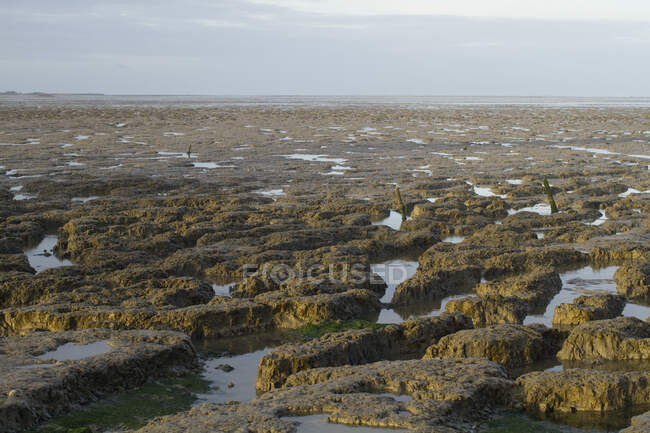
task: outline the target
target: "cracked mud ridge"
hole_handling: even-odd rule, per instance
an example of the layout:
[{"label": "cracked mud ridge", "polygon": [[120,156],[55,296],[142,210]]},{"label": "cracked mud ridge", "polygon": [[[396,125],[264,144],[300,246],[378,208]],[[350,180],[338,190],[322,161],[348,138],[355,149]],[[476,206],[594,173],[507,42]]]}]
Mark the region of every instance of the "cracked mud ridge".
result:
[{"label": "cracked mud ridge", "polygon": [[[442,107],[431,109],[372,106],[183,105],[140,103],[0,103],[0,432],[395,432],[650,432],[650,110],[641,108]],[[544,182],[546,178],[559,212],[552,212]]]}]

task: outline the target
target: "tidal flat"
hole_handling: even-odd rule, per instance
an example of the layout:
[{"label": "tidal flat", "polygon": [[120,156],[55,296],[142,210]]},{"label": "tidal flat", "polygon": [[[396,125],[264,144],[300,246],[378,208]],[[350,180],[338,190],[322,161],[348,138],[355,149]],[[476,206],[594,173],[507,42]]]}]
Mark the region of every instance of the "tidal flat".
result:
[{"label": "tidal flat", "polygon": [[[0,433],[27,431],[54,432],[375,432],[650,432],[650,111],[647,107],[488,105],[402,106],[398,104],[219,104],[129,100],[54,101],[0,100]],[[542,183],[546,178],[559,211],[553,213]]]}]

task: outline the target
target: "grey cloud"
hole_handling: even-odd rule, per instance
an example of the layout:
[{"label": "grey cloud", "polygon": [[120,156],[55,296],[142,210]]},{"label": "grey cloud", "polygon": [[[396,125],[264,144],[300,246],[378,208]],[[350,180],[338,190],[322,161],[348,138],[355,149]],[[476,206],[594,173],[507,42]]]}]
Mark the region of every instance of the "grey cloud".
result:
[{"label": "grey cloud", "polygon": [[311,14],[238,0],[176,2],[169,0],[126,1],[74,0],[63,2],[37,0],[28,2],[10,1],[0,5],[0,45],[3,55],[0,81],[6,89],[74,92],[89,91],[115,93],[292,94],[459,94],[650,95],[650,84],[644,76],[650,64],[645,43],[649,39],[647,24],[493,19],[424,16],[376,17],[333,16]]}]

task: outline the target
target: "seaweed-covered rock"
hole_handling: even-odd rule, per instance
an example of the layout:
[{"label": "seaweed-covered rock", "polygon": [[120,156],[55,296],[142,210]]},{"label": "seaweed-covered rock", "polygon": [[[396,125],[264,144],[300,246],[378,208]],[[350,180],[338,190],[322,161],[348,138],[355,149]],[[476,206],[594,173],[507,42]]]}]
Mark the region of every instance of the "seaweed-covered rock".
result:
[{"label": "seaweed-covered rock", "polygon": [[277,291],[261,295],[252,300],[244,299],[230,299],[227,303],[221,299],[217,302],[180,308],[169,308],[109,306],[101,307],[86,305],[51,304],[0,310],[0,335],[24,334],[38,330],[62,331],[102,327],[113,329],[130,329],[175,330],[197,338],[236,335],[281,328],[295,328],[310,323],[321,323],[328,320],[348,320],[376,316],[380,309],[380,304],[375,295],[365,290],[350,290],[342,293],[295,297],[287,297]]},{"label": "seaweed-covered rock", "polygon": [[650,399],[650,372],[619,372],[584,369],[572,369],[561,372],[534,372],[519,377],[516,382],[521,386],[524,405],[531,409],[547,412],[611,411],[624,409],[636,405],[647,404]]},{"label": "seaweed-covered rock", "polygon": [[522,275],[501,279],[480,284],[474,289],[479,296],[485,297],[490,296],[513,297],[519,298],[527,304],[531,312],[545,309],[546,306],[550,301],[562,288],[562,282],[557,272],[547,271],[540,269],[536,269]]},{"label": "seaweed-covered rock", "polygon": [[24,254],[0,254],[0,273],[5,272],[14,272],[35,273],[35,271],[30,265],[27,258]]},{"label": "seaweed-covered rock", "polygon": [[625,305],[625,299],[622,295],[602,294],[603,295],[581,296],[575,299],[573,304],[561,304],[556,307],[553,318],[553,326],[575,326],[589,321],[615,318],[621,314]]},{"label": "seaweed-covered rock", "polygon": [[615,272],[614,277],[617,283],[617,292],[626,296],[627,298],[644,302],[650,302],[650,261],[632,264],[623,265]]},{"label": "seaweed-covered rock", "polygon": [[521,324],[525,318],[528,310],[528,306],[523,300],[513,297],[506,298],[498,296],[478,297],[472,296],[465,298],[447,301],[446,308],[446,312],[459,312],[469,316],[472,320],[475,327],[484,327],[489,325],[514,323],[515,324]]},{"label": "seaweed-covered rock", "polygon": [[[155,419],[137,432],[142,433],[177,433],[190,431],[200,433],[218,432],[232,433],[244,431],[294,433],[297,427],[296,421],[281,418],[296,415],[328,413],[328,422],[359,426],[405,429],[417,433],[431,432],[456,433],[472,429],[475,423],[494,414],[496,408],[513,406],[515,389],[514,383],[499,365],[487,360],[473,359],[386,361],[365,365],[318,368],[300,372],[289,377],[285,388],[273,390],[250,402],[239,404],[204,404],[182,413]],[[410,400],[398,399],[382,394],[409,395]]]},{"label": "seaweed-covered rock", "polygon": [[591,321],[578,326],[572,331],[558,354],[558,359],[574,361],[630,360],[645,360],[650,359],[650,324],[631,317],[620,317],[615,319]]},{"label": "seaweed-covered rock", "polygon": [[313,368],[346,365],[357,365],[389,359],[400,359],[406,356],[421,357],[426,347],[438,341],[441,337],[462,329],[468,329],[472,327],[470,319],[460,313],[444,314],[439,317],[420,319],[413,319],[397,325],[391,325],[378,329],[366,329],[327,334],[320,338],[301,344],[293,344],[280,346],[262,358],[259,364],[256,385],[257,390],[266,391],[281,387],[288,376],[299,371]]},{"label": "seaweed-covered rock", "polygon": [[530,328],[521,325],[505,324],[503,325],[493,325],[486,328],[459,331],[441,338],[438,342],[427,349],[424,359],[467,358],[486,358],[510,368],[519,367],[538,361],[549,355],[545,352],[545,343],[541,334]]},{"label": "seaweed-covered rock", "polygon": [[439,299],[450,294],[469,290],[480,281],[481,271],[479,267],[469,266],[463,266],[455,268],[440,269],[429,272],[418,272],[413,276],[396,287],[391,303],[395,305],[406,305],[428,300]]},{"label": "seaweed-covered rock", "polygon": [[[21,337],[11,337],[0,340],[0,394],[5,398],[0,408],[0,432],[14,432],[31,427],[52,417],[63,414],[99,397],[130,387],[141,385],[154,378],[187,373],[198,366],[196,353],[190,340],[186,335],[167,331],[111,331],[104,328],[70,332],[39,332]],[[75,356],[66,361],[66,349],[71,350],[73,346],[87,353],[85,357]]]}]

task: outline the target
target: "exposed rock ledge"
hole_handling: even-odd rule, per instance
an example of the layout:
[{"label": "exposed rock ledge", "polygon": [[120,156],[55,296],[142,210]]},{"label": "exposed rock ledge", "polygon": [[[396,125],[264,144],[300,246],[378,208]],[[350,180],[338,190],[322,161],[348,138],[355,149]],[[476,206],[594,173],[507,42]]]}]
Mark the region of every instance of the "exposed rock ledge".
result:
[{"label": "exposed rock ledge", "polygon": [[[0,395],[3,401],[0,407],[0,433],[14,432],[29,428],[51,417],[63,414],[78,406],[98,399],[109,393],[140,385],[153,378],[186,373],[197,366],[196,353],[188,336],[174,332],[162,331],[114,331],[103,329],[92,329],[83,331],[50,333],[40,332],[21,337],[11,337],[0,340]],[[89,350],[90,346],[86,346],[89,356],[78,360],[48,361],[47,353],[67,343],[76,343],[83,346],[99,342],[101,350]]]},{"label": "exposed rock ledge", "polygon": [[620,372],[580,369],[572,369],[561,372],[534,372],[518,377],[517,382],[522,388],[524,404],[528,408],[544,412],[609,411],[620,410],[636,405],[647,404],[650,400],[650,372]]},{"label": "exposed rock ledge", "polygon": [[[248,403],[233,405],[204,404],[186,412],[156,419],[137,432],[142,433],[209,433],[216,432],[231,433],[247,431],[255,432],[296,433],[296,422],[281,417],[310,414],[329,413],[329,421],[342,424],[390,428],[401,428],[413,432],[461,433],[470,430],[473,424],[492,415],[497,407],[511,407],[515,384],[497,364],[481,359],[387,361],[364,365],[313,369],[290,376],[287,381],[288,388],[274,390]],[[400,401],[380,393],[410,395],[412,400]]]},{"label": "exposed rock ledge", "polygon": [[382,360],[399,359],[408,356],[420,358],[428,346],[438,341],[443,336],[464,329],[472,328],[471,319],[459,313],[449,314],[444,313],[439,317],[420,319],[413,319],[398,325],[390,325],[383,328],[355,330],[339,333],[332,333],[303,344],[292,344],[280,346],[262,358],[259,364],[256,387],[260,392],[282,387],[288,376],[299,371],[315,368],[365,364]]},{"label": "exposed rock ledge", "polygon": [[47,305],[0,310],[0,335],[24,334],[38,330],[62,331],[95,328],[128,329],[169,329],[185,333],[195,338],[237,335],[278,328],[295,328],[308,323],[318,323],[329,320],[351,320],[370,316],[379,312],[380,305],[375,295],[366,290],[351,290],[341,293],[286,298],[279,292],[264,293],[251,300],[245,299],[216,298],[209,304],[192,306],[184,308],[149,309],[113,307]]},{"label": "exposed rock ledge", "polygon": [[597,362],[607,360],[612,361],[635,360],[650,360],[650,324],[631,317],[620,317],[615,319],[603,320],[587,322],[573,329],[557,356],[560,360]]}]

